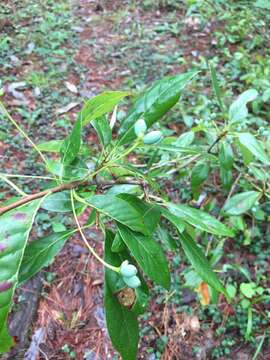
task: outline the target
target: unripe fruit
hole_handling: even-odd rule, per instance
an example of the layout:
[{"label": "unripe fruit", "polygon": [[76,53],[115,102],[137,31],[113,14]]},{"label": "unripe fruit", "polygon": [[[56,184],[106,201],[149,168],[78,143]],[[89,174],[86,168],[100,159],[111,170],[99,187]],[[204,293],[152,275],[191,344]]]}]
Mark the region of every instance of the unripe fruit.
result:
[{"label": "unripe fruit", "polygon": [[138,137],[144,135],[145,131],[146,133],[147,127],[147,126],[144,120],[142,119],[140,119],[135,123],[134,128],[135,133]]},{"label": "unripe fruit", "polygon": [[144,136],[143,140],[144,144],[149,144],[149,145],[157,143],[162,139],[162,133],[159,131],[153,131]]},{"label": "unripe fruit", "polygon": [[121,265],[120,268],[120,274],[124,277],[129,278],[135,276],[137,274],[137,270],[135,266],[131,264],[130,265],[126,259]]},{"label": "unripe fruit", "polygon": [[124,282],[129,286],[129,287],[134,289],[139,287],[140,285],[141,287],[141,282],[139,278],[135,275],[136,276],[128,277],[123,277]]}]

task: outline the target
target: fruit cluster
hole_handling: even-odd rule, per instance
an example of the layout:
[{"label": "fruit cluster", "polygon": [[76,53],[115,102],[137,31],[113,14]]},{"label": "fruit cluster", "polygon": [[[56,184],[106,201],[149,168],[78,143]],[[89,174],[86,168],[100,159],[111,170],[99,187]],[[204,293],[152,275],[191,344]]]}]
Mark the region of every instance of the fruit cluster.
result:
[{"label": "fruit cluster", "polygon": [[123,280],[129,287],[134,289],[139,287],[141,284],[141,282],[139,278],[136,274],[137,274],[137,269],[134,265],[130,264],[129,263],[126,259],[125,261],[123,261],[120,267],[120,275],[122,276]]},{"label": "fruit cluster", "polygon": [[146,129],[147,131],[147,126],[144,120],[143,119],[139,119],[135,124],[134,127],[135,135],[136,133],[137,137],[142,137],[144,145],[145,144],[150,145],[155,144],[161,141],[162,137],[162,133],[159,131],[152,131],[145,135]]}]

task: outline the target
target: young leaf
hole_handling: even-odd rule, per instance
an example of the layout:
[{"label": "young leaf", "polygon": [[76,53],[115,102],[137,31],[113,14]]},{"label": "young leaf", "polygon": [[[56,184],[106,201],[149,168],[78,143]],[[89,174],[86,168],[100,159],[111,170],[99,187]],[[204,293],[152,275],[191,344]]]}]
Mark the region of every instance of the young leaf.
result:
[{"label": "young leaf", "polygon": [[226,202],[224,206],[224,211],[229,215],[239,215],[244,213],[251,209],[254,204],[258,201],[261,195],[261,193],[256,191],[247,191],[249,192],[244,192],[233,196],[228,200]]},{"label": "young leaf", "polygon": [[[136,360],[137,348],[138,347],[139,335],[138,323],[136,314],[120,304],[115,293],[113,291],[115,286],[114,282],[116,281],[117,274],[106,268],[105,271],[105,284],[104,303],[107,327],[112,343],[115,348],[121,355],[123,360]],[[117,254],[111,252],[111,248],[113,239],[113,234],[107,231],[105,241],[105,261],[115,266],[120,266],[121,260]]]},{"label": "young leaf", "polygon": [[212,84],[215,95],[217,99],[217,101],[219,105],[221,112],[224,112],[224,105],[222,100],[221,91],[218,83],[216,71],[211,61],[209,64],[209,65],[211,77]]},{"label": "young leaf", "polygon": [[130,92],[116,91],[108,91],[100,94],[92,98],[85,103],[80,113],[82,120],[82,124],[83,126],[107,113],[112,111],[117,104],[124,98],[130,95]]},{"label": "young leaf", "polygon": [[127,226],[133,230],[147,234],[148,232],[146,225],[143,218],[139,212],[132,206],[126,201],[122,199],[115,196],[107,195],[95,195],[90,198],[84,200],[92,207],[103,214]]},{"label": "young leaf", "polygon": [[101,117],[93,120],[92,121],[91,123],[92,125],[96,131],[99,138],[100,142],[103,146],[105,148],[109,145],[112,139],[112,131],[110,127],[109,123],[106,117],[104,116]]},{"label": "young leaf", "polygon": [[218,291],[226,295],[226,291],[216,275],[211,268],[209,263],[207,259],[202,251],[191,236],[185,232],[183,233],[179,233],[179,238],[183,249],[188,259],[200,277],[208,284]]},{"label": "young leaf", "polygon": [[193,141],[195,137],[195,135],[193,131],[191,131],[181,134],[173,144],[174,144],[178,147],[186,147],[192,144]]},{"label": "young leaf", "polygon": [[261,144],[252,134],[248,133],[241,133],[238,135],[240,143],[246,148],[259,160],[263,163],[270,165],[270,159],[267,155],[263,148]]},{"label": "young leaf", "polygon": [[65,180],[72,181],[74,181],[82,179],[89,173],[89,170],[86,165],[85,162],[81,160],[83,159],[77,158],[69,165],[65,165],[60,162],[61,161],[53,160],[49,159],[47,162],[47,170],[53,174],[58,176]]},{"label": "young leaf", "polygon": [[137,137],[136,136],[134,130],[134,123],[140,118],[144,119],[149,129],[152,125],[157,121],[176,104],[180,97],[181,92],[187,84],[198,72],[190,72],[165,78],[157,82],[149,89],[138,98],[130,110],[127,116],[121,124],[120,129],[120,134],[121,138],[119,143],[123,145]]},{"label": "young leaf", "polygon": [[182,204],[177,205],[172,203],[167,203],[168,209],[172,214],[178,217],[182,220],[192,225],[200,230],[217,235],[222,236],[233,236],[233,232],[218,220],[207,213],[201,210],[196,209]]},{"label": "young leaf", "polygon": [[13,344],[13,340],[8,334],[7,325],[6,325],[8,314],[12,304],[13,295],[18,282],[18,276],[27,241],[37,212],[43,199],[39,199],[26,204],[19,207],[6,213],[0,217],[0,269],[1,269],[0,276],[0,352],[7,352]]},{"label": "young leaf", "polygon": [[114,252],[118,253],[124,251],[126,248],[126,246],[119,232],[117,232],[115,236],[112,244],[111,251]]},{"label": "young leaf", "polygon": [[62,163],[66,165],[71,164],[78,154],[80,150],[81,144],[81,136],[82,122],[82,118],[79,114],[78,118],[75,123],[73,129],[71,133],[64,141],[62,145],[60,150],[62,157]]},{"label": "young leaf", "polygon": [[255,100],[258,95],[258,94],[257,90],[253,89],[249,89],[241,94],[231,105],[229,109],[229,120],[233,122],[237,122],[245,119],[248,115],[247,103],[252,101]]},{"label": "young leaf", "polygon": [[136,233],[131,230],[125,226],[118,224],[118,227],[122,238],[129,249],[132,255],[143,270],[145,274],[149,276],[155,283],[161,285],[166,289],[170,289],[170,275],[167,260],[159,245],[151,237]]},{"label": "young leaf", "polygon": [[68,238],[69,238],[74,231],[66,231],[50,235],[31,242],[27,245],[24,254],[20,268],[18,278],[18,285],[26,281],[39,272],[42,268],[47,266],[51,264],[57,254],[60,252]]},{"label": "young leaf", "polygon": [[50,141],[44,142],[37,145],[37,147],[40,151],[45,152],[52,152],[59,153],[62,145],[63,144],[63,140],[52,140]]}]

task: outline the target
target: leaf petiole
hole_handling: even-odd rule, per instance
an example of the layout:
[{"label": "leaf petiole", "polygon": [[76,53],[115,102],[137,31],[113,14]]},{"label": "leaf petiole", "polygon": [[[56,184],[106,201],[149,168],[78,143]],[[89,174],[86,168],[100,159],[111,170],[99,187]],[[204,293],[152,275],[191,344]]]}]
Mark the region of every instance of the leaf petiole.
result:
[{"label": "leaf petiole", "polygon": [[82,202],[80,197],[77,196],[74,190],[71,190],[70,194],[71,196],[71,201],[72,209],[75,221],[78,229],[84,242],[88,249],[99,262],[109,269],[118,273],[120,272],[120,268],[107,263],[100,257],[90,245],[87,240],[80,225],[76,212],[74,204],[74,198],[79,201]]}]

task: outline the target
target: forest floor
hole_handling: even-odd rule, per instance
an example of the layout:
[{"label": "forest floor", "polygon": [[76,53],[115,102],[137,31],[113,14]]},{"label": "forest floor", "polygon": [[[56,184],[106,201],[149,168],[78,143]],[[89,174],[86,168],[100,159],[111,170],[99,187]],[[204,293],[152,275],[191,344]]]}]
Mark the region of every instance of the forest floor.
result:
[{"label": "forest floor", "polygon": [[[216,47],[216,38],[213,34],[222,33],[225,24],[214,16],[202,24],[197,16],[187,16],[185,8],[173,9],[169,7],[147,6],[147,2],[121,1],[74,0],[53,2],[49,0],[39,3],[30,0],[18,1],[8,0],[0,18],[0,29],[4,35],[1,39],[1,48],[4,54],[0,64],[0,74],[5,89],[4,102],[14,116],[25,128],[36,142],[59,138],[68,132],[84,99],[95,95],[105,89],[117,90],[128,89],[140,90],[146,85],[163,76],[184,71],[203,57],[211,59],[220,51]],[[103,360],[117,358],[107,335],[102,304],[103,269],[84,248],[78,235],[69,240],[52,266],[41,273],[43,284],[36,313],[26,339],[20,339],[21,333],[14,333],[24,347],[15,355],[16,359],[23,358],[31,342],[31,355],[26,359],[34,359],[35,351],[40,359],[72,359]],[[160,295],[152,301],[148,313],[141,321],[143,332],[138,358],[152,360],[157,359],[170,360],[211,359],[211,351],[220,345],[220,338],[215,336],[215,325],[210,316],[202,321],[199,317],[197,295],[184,289],[179,303],[192,311],[179,313],[178,304]],[[12,128],[0,123],[0,162],[5,171],[28,174],[40,172],[40,167],[28,145],[21,145],[21,139]],[[229,355],[221,354],[218,359],[251,360],[254,350],[239,339]],[[102,235],[94,228],[87,231],[87,236],[102,254]],[[36,224],[43,224],[34,233],[40,236],[47,233],[49,219],[41,213]],[[220,302],[218,308],[225,318],[233,315],[233,309]],[[56,229],[60,224],[68,224],[69,219],[56,215],[54,221]],[[86,135],[87,143],[94,147],[96,139],[90,129]],[[25,300],[23,292],[16,301],[16,312]],[[12,195],[8,188],[3,187],[0,200]],[[270,352],[266,349],[261,359],[270,359]],[[38,190],[29,182],[26,186],[27,190]],[[171,125],[179,134],[182,125]],[[254,259],[253,254],[248,254],[251,263]],[[87,219],[82,216],[81,223]],[[10,129],[10,136],[5,132]],[[33,339],[38,339],[35,346]],[[11,352],[10,359],[15,358]],[[229,48],[236,46],[230,43]]]}]

